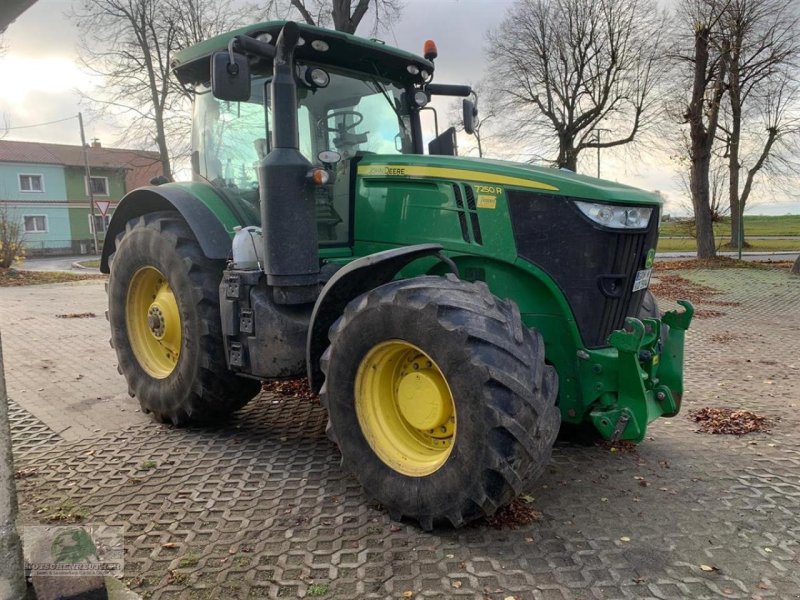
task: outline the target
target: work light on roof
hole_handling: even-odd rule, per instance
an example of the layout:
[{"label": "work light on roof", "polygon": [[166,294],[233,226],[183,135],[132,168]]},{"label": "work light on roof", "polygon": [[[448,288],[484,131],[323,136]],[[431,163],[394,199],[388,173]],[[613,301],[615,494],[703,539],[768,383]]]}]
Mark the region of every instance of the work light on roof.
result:
[{"label": "work light on roof", "polygon": [[313,40],[311,43],[311,47],[315,50],[322,52],[326,52],[330,49],[328,43],[322,40]]}]

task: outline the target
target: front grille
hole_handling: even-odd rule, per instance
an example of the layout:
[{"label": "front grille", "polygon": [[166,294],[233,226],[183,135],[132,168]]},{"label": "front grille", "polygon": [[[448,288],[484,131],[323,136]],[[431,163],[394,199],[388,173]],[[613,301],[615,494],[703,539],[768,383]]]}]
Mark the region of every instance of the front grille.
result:
[{"label": "front grille", "polygon": [[519,256],[535,264],[548,273],[562,290],[571,307],[585,345],[591,348],[607,345],[607,337],[613,331],[622,327],[627,316],[634,316],[638,313],[645,290],[633,293],[632,288],[636,272],[644,267],[647,251],[656,246],[658,211],[654,209],[647,231],[631,232],[601,228],[583,215],[569,198],[511,190],[507,194],[513,230]]}]

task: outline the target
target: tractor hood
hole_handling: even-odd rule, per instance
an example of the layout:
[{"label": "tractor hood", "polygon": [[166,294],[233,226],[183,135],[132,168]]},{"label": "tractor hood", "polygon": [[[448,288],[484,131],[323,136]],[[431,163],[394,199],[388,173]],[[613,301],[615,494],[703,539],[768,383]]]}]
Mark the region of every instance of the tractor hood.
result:
[{"label": "tractor hood", "polygon": [[378,176],[445,179],[452,181],[466,181],[483,184],[540,191],[545,194],[617,203],[662,205],[663,201],[659,195],[622,184],[575,173],[569,171],[501,160],[460,157],[407,155],[366,155],[361,158],[358,168],[358,174],[364,176]]}]

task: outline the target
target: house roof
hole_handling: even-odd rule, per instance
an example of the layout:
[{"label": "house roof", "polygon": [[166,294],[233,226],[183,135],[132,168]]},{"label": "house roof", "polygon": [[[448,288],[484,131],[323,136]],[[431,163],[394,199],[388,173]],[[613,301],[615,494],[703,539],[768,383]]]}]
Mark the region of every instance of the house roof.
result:
[{"label": "house roof", "polygon": [[[148,184],[149,180],[162,173],[160,160],[158,152],[88,146],[87,149],[90,168],[97,169],[115,169],[126,170],[126,185],[128,190]],[[6,162],[57,165],[67,167],[84,167],[84,160],[81,146],[20,141],[0,140],[0,163]]]}]

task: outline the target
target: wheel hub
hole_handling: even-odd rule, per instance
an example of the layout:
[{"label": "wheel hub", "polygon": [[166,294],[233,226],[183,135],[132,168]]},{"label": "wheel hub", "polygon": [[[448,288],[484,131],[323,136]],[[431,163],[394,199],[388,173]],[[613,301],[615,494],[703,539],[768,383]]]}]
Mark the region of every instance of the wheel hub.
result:
[{"label": "wheel hub", "polygon": [[148,312],[148,326],[153,335],[158,339],[162,339],[164,335],[165,325],[163,314],[159,307],[154,304],[150,308]]},{"label": "wheel hub", "polygon": [[166,377],[174,370],[178,360],[182,343],[181,318],[177,301],[166,277],[156,268],[147,266],[140,269],[133,275],[129,284],[126,306],[126,319],[131,347],[141,367],[154,378],[161,379]]},{"label": "wheel hub", "polygon": [[456,408],[449,385],[438,365],[420,348],[401,340],[388,340],[373,347],[362,360],[356,377],[355,394],[356,415],[367,442],[382,461],[397,471],[406,475],[419,477],[428,475],[439,469],[447,460],[452,449],[456,433]]},{"label": "wheel hub", "polygon": [[421,431],[439,429],[448,419],[450,402],[449,393],[441,377],[436,377],[432,372],[417,371],[402,375],[397,390],[397,399],[398,407],[403,418],[414,428]]}]

